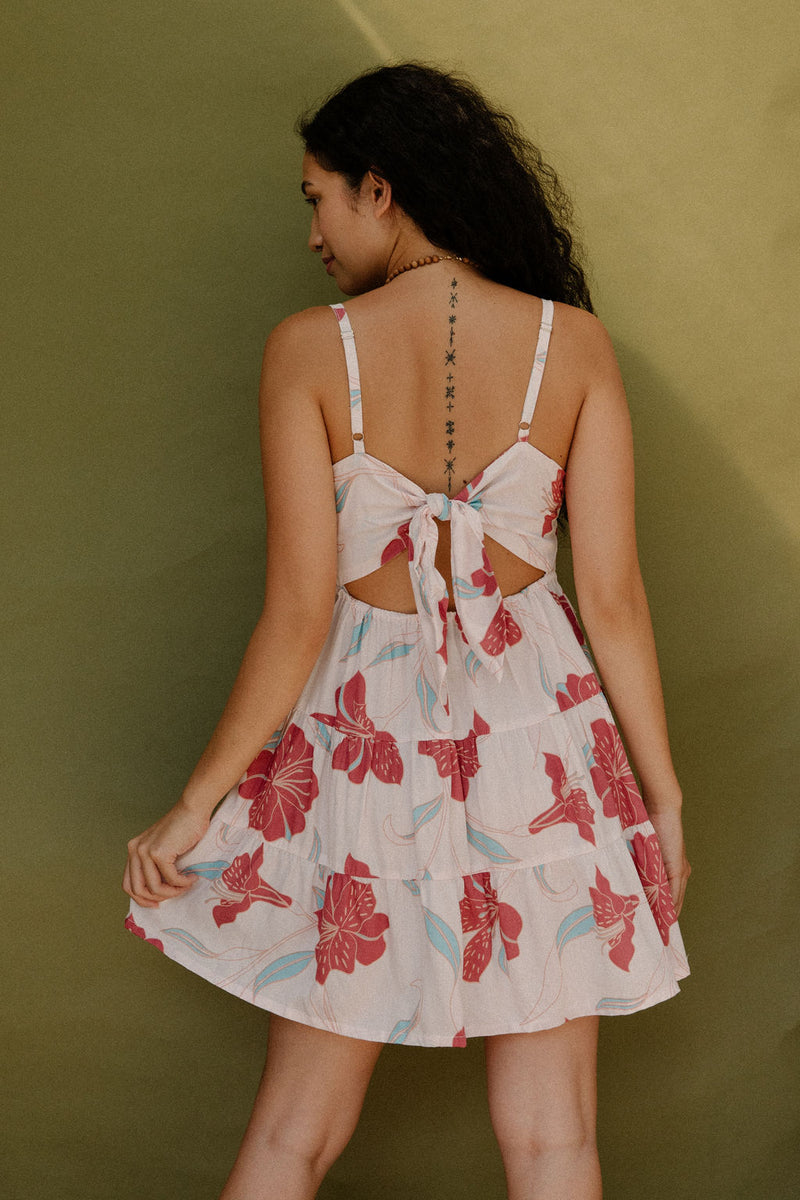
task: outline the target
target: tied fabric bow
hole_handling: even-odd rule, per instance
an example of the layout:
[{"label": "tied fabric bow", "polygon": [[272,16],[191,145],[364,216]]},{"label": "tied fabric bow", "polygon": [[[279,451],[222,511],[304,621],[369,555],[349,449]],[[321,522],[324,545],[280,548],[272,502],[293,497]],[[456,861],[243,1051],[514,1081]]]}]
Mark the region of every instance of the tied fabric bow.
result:
[{"label": "tied fabric bow", "polygon": [[424,640],[436,669],[438,698],[447,711],[448,704],[445,679],[447,663],[447,616],[449,593],[445,580],[434,564],[439,537],[435,518],[451,522],[451,568],[456,612],[462,635],[478,662],[498,680],[502,675],[506,645],[516,643],[521,637],[521,630],[506,609],[484,546],[482,521],[479,512],[483,502],[476,496],[468,500],[452,499],[443,493],[425,493],[409,523],[408,534],[409,571]]}]

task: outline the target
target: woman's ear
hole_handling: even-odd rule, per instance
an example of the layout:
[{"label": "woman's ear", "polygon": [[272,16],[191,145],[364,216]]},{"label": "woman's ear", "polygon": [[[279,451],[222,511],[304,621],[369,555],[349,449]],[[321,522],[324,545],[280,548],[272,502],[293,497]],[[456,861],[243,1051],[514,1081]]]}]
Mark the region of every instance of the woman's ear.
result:
[{"label": "woman's ear", "polygon": [[367,173],[368,196],[375,208],[376,215],[382,215],[392,204],[392,191],[391,184],[377,172],[371,169]]}]

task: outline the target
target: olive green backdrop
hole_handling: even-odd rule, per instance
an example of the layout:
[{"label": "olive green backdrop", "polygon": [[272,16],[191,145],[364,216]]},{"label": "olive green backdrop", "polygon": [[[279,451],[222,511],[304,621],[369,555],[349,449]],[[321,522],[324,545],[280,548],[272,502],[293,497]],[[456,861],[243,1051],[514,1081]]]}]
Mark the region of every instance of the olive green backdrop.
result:
[{"label": "olive green backdrop", "polygon": [[[636,439],[640,554],[656,629],[693,871],[681,923],[693,973],[669,1004],[601,1022],[599,1135],[609,1200],[780,1200],[796,1195],[797,927],[797,361],[798,93],[792,58],[799,31],[792,2],[610,0],[481,0],[450,6],[415,0],[168,0],[7,0],[4,21],[4,318],[5,652],[6,682],[4,825],[4,977],[10,1112],[1,1125],[8,1200],[214,1200],[236,1152],[261,1068],[267,1018],[145,947],[123,930],[125,842],[173,804],[220,714],[263,599],[264,527],[257,431],[257,387],[264,337],[284,314],[340,296],[306,248],[308,213],[299,196],[301,148],[291,131],[297,112],[358,71],[389,58],[419,57],[467,72],[540,142],[574,197],[590,256],[597,310],[614,338],[628,389]],[[461,1052],[392,1046],[382,1054],[358,1132],[322,1189],[322,1198],[503,1196],[502,1171],[485,1108],[480,1041]]]}]

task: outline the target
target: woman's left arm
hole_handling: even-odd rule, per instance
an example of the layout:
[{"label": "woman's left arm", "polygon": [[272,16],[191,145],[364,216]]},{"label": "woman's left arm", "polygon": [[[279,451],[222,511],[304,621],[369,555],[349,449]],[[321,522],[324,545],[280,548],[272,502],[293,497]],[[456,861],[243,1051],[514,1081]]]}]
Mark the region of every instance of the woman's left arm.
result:
[{"label": "woman's left arm", "polygon": [[311,308],[285,319],[269,334],[264,351],[259,398],[260,438],[267,527],[266,583],[263,608],[250,639],[224,711],[177,804],[162,819],[128,844],[128,860],[123,887],[138,903],[151,906],[186,889],[194,880],[177,872],[175,859],[195,844],[206,829],[214,808],[238,779],[294,705],[318,657],[330,627],[336,590],[337,538],[335,491],[329,446],[321,409],[311,380],[318,364],[309,362],[310,349],[322,340],[321,310]]}]

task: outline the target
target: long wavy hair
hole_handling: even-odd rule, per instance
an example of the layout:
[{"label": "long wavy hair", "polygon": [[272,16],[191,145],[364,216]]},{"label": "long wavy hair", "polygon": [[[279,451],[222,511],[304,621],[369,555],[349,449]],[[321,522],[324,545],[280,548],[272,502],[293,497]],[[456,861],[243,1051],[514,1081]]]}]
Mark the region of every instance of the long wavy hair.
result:
[{"label": "long wavy hair", "polygon": [[468,78],[415,60],[368,70],[335,91],[314,111],[306,111],[296,120],[295,131],[324,169],[340,173],[355,192],[370,169],[390,182],[394,199],[434,245],[474,260],[488,278],[521,291],[594,311],[573,228],[573,207],[554,170],[509,114],[491,105]]}]

